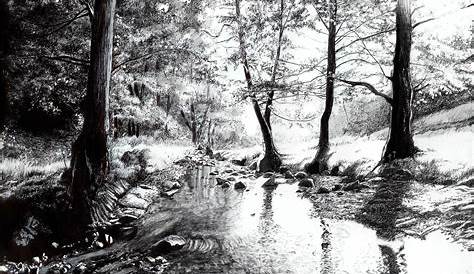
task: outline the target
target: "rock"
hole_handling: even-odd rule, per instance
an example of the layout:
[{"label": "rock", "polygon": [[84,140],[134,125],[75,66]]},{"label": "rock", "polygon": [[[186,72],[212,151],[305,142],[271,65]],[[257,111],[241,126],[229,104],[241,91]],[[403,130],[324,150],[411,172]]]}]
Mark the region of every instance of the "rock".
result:
[{"label": "rock", "polygon": [[52,233],[50,229],[43,223],[40,220],[33,216],[29,215],[26,220],[22,227],[15,231],[11,240],[14,247],[18,249],[27,248],[33,245],[37,242],[40,241]]},{"label": "rock", "polygon": [[323,176],[329,176],[330,175],[330,171],[328,170],[324,170],[319,173]]},{"label": "rock", "polygon": [[340,184],[335,184],[332,189],[333,191],[337,191],[342,189],[342,185]]},{"label": "rock", "polygon": [[295,177],[291,171],[289,170],[284,173],[284,177],[287,179],[295,179]]},{"label": "rock", "polygon": [[104,234],[104,241],[107,245],[111,245],[113,244],[113,240],[112,236],[108,235],[109,234]]},{"label": "rock", "polygon": [[369,178],[371,179],[367,180],[367,183],[377,183],[381,182],[385,180],[383,177],[375,177],[373,178]]},{"label": "rock", "polygon": [[9,273],[9,268],[7,266],[3,265],[1,265],[0,268],[0,273]]},{"label": "rock", "polygon": [[220,177],[216,177],[216,184],[218,185],[222,185],[224,183],[228,182],[227,180]]},{"label": "rock", "polygon": [[359,189],[362,189],[369,188],[371,187],[366,184],[360,183],[359,185]]},{"label": "rock", "polygon": [[179,236],[175,235],[169,235],[161,240],[155,244],[151,246],[150,250],[152,256],[155,256],[164,254],[181,249],[186,243],[185,239]]},{"label": "rock", "polygon": [[181,184],[177,181],[166,181],[163,183],[163,187],[165,190],[166,191],[174,189],[178,189],[181,188]]},{"label": "rock", "polygon": [[161,193],[162,196],[170,198],[179,191],[178,189],[174,189],[172,190],[166,191]]},{"label": "rock", "polygon": [[281,165],[283,166],[280,166],[279,171],[281,174],[285,174],[288,170],[289,172],[289,167],[285,165]]},{"label": "rock", "polygon": [[470,177],[469,177],[460,181],[455,185],[461,185],[471,187],[471,188],[474,187],[474,177],[472,176]]},{"label": "rock", "polygon": [[308,177],[306,176],[308,176],[306,172],[300,171],[301,172],[297,172],[294,176],[295,176],[295,178],[299,179],[303,179]]},{"label": "rock", "polygon": [[268,177],[270,178],[261,177],[263,182],[261,186],[264,187],[273,187],[278,185],[275,180],[275,177]]},{"label": "rock", "polygon": [[275,178],[275,184],[286,184],[288,182],[287,179],[283,178]]},{"label": "rock", "polygon": [[143,209],[146,209],[149,205],[151,202],[136,195],[131,193],[128,193],[128,194],[121,198],[119,202],[121,206],[127,207]]},{"label": "rock", "polygon": [[325,194],[330,193],[330,190],[328,188],[324,187],[319,187],[318,191],[317,189],[317,194]]},{"label": "rock", "polygon": [[104,244],[103,243],[99,241],[95,241],[94,244],[97,248],[103,248],[104,246]]},{"label": "rock", "polygon": [[234,184],[234,189],[238,190],[247,188],[247,185],[243,182],[239,181]]},{"label": "rock", "polygon": [[135,150],[125,152],[120,159],[126,166],[138,165],[141,167],[145,167],[147,162],[147,160],[149,157],[149,150],[147,149],[133,149]]},{"label": "rock", "polygon": [[353,182],[348,184],[342,187],[342,190],[347,191],[351,191],[358,190],[360,187],[359,181],[355,181]]},{"label": "rock", "polygon": [[227,182],[222,183],[221,186],[223,188],[228,188],[232,185],[230,183],[226,181]]},{"label": "rock", "polygon": [[237,176],[241,175],[237,172],[234,172],[229,175],[233,176]]},{"label": "rock", "polygon": [[227,169],[226,168],[225,173],[231,173],[235,171],[232,169]]},{"label": "rock", "polygon": [[273,172],[266,172],[261,176],[264,178],[269,178],[275,175],[274,174]]},{"label": "rock", "polygon": [[313,179],[309,178],[304,178],[299,181],[298,186],[303,187],[314,187],[314,184]]},{"label": "rock", "polygon": [[119,218],[119,222],[123,224],[127,224],[133,222],[138,219],[138,217],[132,214],[124,214]]},{"label": "rock", "polygon": [[249,169],[252,170],[256,170],[258,166],[258,160],[253,160],[248,166]]},{"label": "rock", "polygon": [[236,178],[234,177],[229,177],[228,176],[227,181],[236,181]]},{"label": "rock", "polygon": [[32,260],[34,264],[38,264],[37,265],[41,263],[41,259],[37,256],[34,256]]},{"label": "rock", "polygon": [[246,164],[246,159],[244,158],[242,159],[232,159],[230,162],[233,164],[240,166],[245,166]]},{"label": "rock", "polygon": [[335,166],[331,169],[330,174],[332,176],[338,176],[340,172],[340,166],[338,165],[336,166]]},{"label": "rock", "polygon": [[214,171],[212,171],[208,174],[211,175],[217,175],[220,173],[216,170]]},{"label": "rock", "polygon": [[137,227],[130,226],[126,226],[124,227],[120,227],[119,232],[120,237],[124,239],[131,239],[135,237],[137,233],[138,230]]}]

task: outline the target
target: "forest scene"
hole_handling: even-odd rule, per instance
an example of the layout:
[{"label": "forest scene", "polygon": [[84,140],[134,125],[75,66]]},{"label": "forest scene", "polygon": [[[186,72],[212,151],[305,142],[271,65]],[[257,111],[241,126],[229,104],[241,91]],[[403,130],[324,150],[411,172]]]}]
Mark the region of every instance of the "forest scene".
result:
[{"label": "forest scene", "polygon": [[19,0],[0,0],[0,273],[304,273],[474,274],[474,3],[468,0]]}]

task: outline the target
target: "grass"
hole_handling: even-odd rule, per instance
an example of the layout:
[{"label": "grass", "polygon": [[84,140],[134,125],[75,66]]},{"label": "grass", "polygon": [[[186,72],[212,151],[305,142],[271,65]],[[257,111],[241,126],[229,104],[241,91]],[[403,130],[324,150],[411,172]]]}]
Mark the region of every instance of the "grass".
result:
[{"label": "grass", "polygon": [[27,159],[4,158],[4,159],[0,161],[0,181],[15,180],[21,180],[31,176],[40,175],[45,175],[54,173],[60,170],[65,167],[64,162],[59,161],[44,165],[35,164],[31,161]]}]

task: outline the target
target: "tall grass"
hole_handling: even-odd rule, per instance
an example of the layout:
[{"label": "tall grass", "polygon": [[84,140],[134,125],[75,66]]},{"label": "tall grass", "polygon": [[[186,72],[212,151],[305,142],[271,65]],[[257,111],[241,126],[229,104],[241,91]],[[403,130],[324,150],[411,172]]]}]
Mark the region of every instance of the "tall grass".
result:
[{"label": "tall grass", "polygon": [[3,158],[5,159],[0,160],[0,181],[13,180],[19,180],[24,179],[31,176],[38,175],[42,175],[51,174],[56,172],[65,167],[64,162],[58,161],[51,163],[43,165],[36,164],[31,161],[27,159]]}]

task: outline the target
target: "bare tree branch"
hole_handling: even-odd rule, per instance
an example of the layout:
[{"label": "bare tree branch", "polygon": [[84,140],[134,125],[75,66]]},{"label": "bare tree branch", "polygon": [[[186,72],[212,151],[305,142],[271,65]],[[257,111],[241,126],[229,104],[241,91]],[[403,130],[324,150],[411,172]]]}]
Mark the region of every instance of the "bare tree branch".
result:
[{"label": "bare tree branch", "polygon": [[343,79],[337,78],[336,79],[338,80],[345,83],[350,85],[354,87],[355,86],[363,86],[365,87],[374,94],[382,97],[391,105],[393,105],[393,99],[387,95],[378,91],[374,86],[366,82],[351,81]]}]

